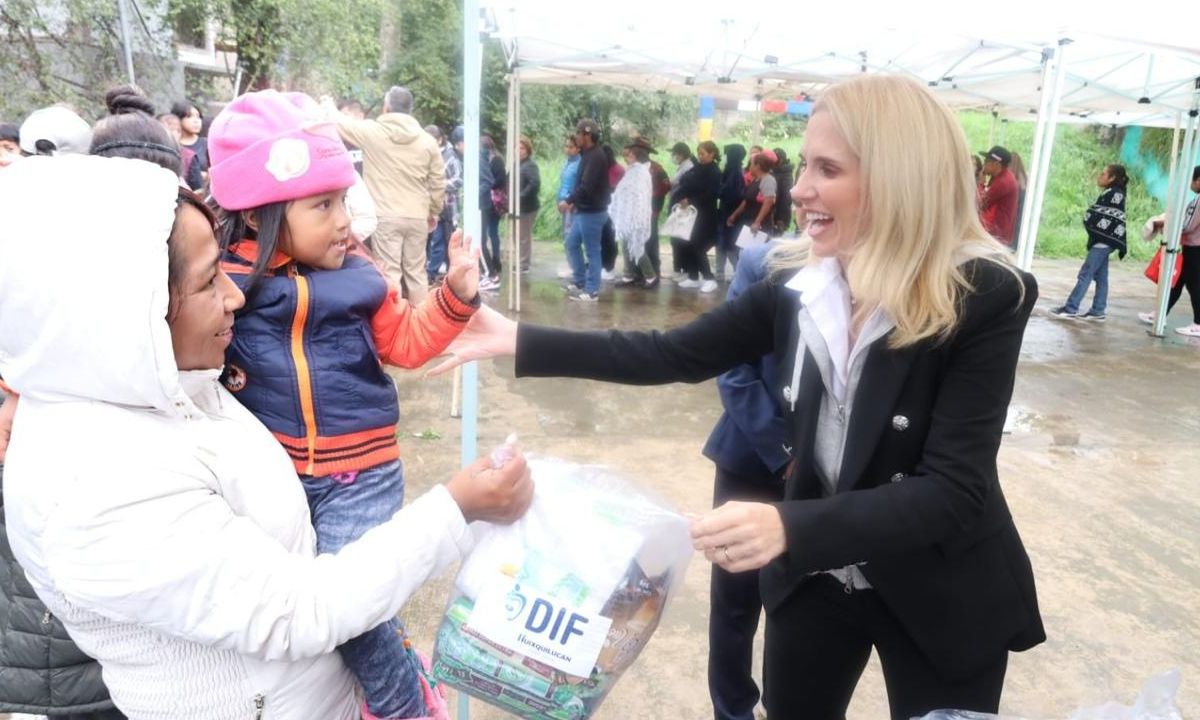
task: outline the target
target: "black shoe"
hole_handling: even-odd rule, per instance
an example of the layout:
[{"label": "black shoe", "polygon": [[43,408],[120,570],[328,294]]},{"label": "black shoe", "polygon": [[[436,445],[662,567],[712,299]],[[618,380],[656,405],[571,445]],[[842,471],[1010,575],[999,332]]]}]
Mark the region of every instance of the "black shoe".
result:
[{"label": "black shoe", "polygon": [[1083,315],[1077,316],[1080,319],[1092,322],[1106,322],[1106,313],[1097,313],[1089,312]]},{"label": "black shoe", "polygon": [[1067,319],[1072,320],[1077,319],[1078,316],[1074,313],[1070,312],[1065,305],[1053,309],[1049,311],[1049,316],[1059,319]]}]

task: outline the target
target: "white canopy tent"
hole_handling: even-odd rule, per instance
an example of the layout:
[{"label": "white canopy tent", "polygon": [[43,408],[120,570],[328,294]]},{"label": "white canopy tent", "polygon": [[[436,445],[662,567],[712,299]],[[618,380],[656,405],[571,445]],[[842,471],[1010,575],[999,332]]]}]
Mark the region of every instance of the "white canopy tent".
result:
[{"label": "white canopy tent", "polygon": [[[1162,0],[1143,2],[1014,0],[986,7],[964,8],[961,3],[858,0],[852,3],[763,3],[743,5],[707,0],[680,3],[613,0],[598,4],[577,4],[556,0],[465,0],[464,18],[480,17],[480,26],[464,28],[466,67],[465,101],[468,144],[478,141],[478,46],[484,31],[503,42],[511,70],[509,148],[519,135],[520,84],[614,85],[654,92],[684,93],[730,100],[791,99],[803,93],[816,98],[826,85],[863,73],[884,72],[910,75],[928,84],[953,108],[989,110],[1003,118],[1037,122],[1029,183],[1017,252],[1018,262],[1027,270],[1032,260],[1057,121],[1176,128],[1166,238],[1162,277],[1170,277],[1176,260],[1188,178],[1200,147],[1200,44],[1191,12]],[[467,187],[478,181],[478,150],[467,149]],[[478,238],[478,215],[470,206],[478,194],[466,191],[468,232]],[[1155,335],[1163,336],[1167,286],[1161,285]],[[510,284],[510,308],[520,310],[519,275]],[[474,455],[474,427],[464,433],[464,460]],[[510,172],[510,202],[519,198],[519,172]]]}]

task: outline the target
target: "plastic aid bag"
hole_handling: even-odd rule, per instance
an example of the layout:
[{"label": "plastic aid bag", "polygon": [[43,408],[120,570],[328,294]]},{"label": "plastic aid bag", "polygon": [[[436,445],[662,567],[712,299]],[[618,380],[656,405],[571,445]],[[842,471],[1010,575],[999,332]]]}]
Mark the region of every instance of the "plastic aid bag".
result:
[{"label": "plastic aid bag", "polygon": [[[1175,704],[1175,696],[1181,683],[1181,673],[1177,668],[1148,679],[1133,705],[1127,706],[1113,701],[1101,706],[1077,709],[1066,720],[1182,720],[1182,715]],[[920,720],[1023,720],[1015,717],[956,710],[939,710],[923,716]]]},{"label": "plastic aid bag", "polygon": [[432,664],[433,678],[519,716],[539,720],[581,720],[591,717],[623,672],[634,661],[653,634],[674,591],[681,582],[693,552],[686,519],[655,502],[607,469],[541,457],[527,458],[535,485],[533,503],[524,518],[509,526],[475,523],[476,545],[462,565],[438,633]]}]

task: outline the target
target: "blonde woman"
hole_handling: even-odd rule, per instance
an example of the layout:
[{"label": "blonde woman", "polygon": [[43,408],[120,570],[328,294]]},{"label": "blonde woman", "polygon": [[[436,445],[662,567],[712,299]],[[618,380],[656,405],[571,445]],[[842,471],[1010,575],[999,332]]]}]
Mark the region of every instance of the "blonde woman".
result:
[{"label": "blonde woman", "polygon": [[812,256],[802,264],[800,252],[777,252],[773,277],[689,324],[665,333],[577,332],[513,323],[494,313],[478,314],[445,366],[467,359],[515,353],[517,376],[570,376],[640,384],[702,380],[770,353],[777,369],[772,391],[781,404],[790,436],[783,502],[728,502],[693,522],[694,546],[725,571],[759,570],[766,617],[765,705],[770,717],[842,718],[873,647],[879,653],[893,718],[910,718],[944,706],[993,713],[998,708],[1009,652],[1029,649],[1044,640],[1031,567],[999,486],[996,459],[1025,327],[1038,293],[1033,277],[1014,268],[1005,249],[988,235],[978,220],[970,153],[956,118],[926,89],[906,77],[861,77],[828,89],[816,104],[805,138],[806,167],[791,193],[797,208],[807,214]]}]

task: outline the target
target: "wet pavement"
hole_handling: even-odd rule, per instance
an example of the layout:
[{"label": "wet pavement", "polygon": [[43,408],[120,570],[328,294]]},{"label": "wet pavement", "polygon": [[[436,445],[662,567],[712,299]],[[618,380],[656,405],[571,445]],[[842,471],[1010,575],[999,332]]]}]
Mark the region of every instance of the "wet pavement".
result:
[{"label": "wet pavement", "polygon": [[[1191,714],[1200,706],[1200,370],[1200,342],[1170,333],[1165,341],[1149,337],[1135,315],[1152,304],[1154,288],[1132,263],[1113,263],[1108,323],[1054,320],[1045,312],[1063,301],[1073,284],[1078,261],[1040,261],[1034,265],[1042,296],[1027,331],[1007,436],[1000,452],[1001,480],[1033,562],[1049,641],[1034,650],[1012,656],[1001,710],[1035,720],[1066,717],[1076,706],[1114,699],[1130,702],[1146,678],[1174,666],[1184,670],[1179,706]],[[485,451],[515,430],[530,451],[612,466],[686,512],[701,512],[711,505],[713,467],[699,452],[721,410],[714,383],[642,388],[561,379],[514,380],[512,360],[480,363],[479,445]],[[706,679],[709,565],[697,557],[654,639],[605,702],[598,718],[711,718]],[[578,328],[651,329],[680,324],[722,301],[724,290],[708,297],[664,283],[657,291],[606,289],[597,304],[566,302],[554,272],[563,264],[558,246],[537,242],[534,270],[527,278],[522,320]],[[451,380],[398,371],[409,498],[445,479],[459,466],[459,423],[448,415]],[[430,649],[453,573],[416,594],[403,613],[418,646]],[[864,720],[887,717],[879,666],[873,659],[859,686],[848,717]],[[488,719],[508,716],[474,701],[470,717]],[[1169,320],[1170,328],[1188,322],[1186,298]],[[506,308],[506,293],[492,296],[492,306]]]}]

